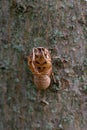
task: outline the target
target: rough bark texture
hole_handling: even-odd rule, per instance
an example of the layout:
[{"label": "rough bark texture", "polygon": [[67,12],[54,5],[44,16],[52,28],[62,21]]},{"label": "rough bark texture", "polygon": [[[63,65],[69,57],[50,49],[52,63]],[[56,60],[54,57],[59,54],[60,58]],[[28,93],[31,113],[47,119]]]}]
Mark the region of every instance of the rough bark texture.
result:
[{"label": "rough bark texture", "polygon": [[[87,1],[85,0],[0,0],[0,130],[87,130]],[[56,83],[52,82],[51,86],[46,90],[45,95],[45,99],[50,105],[45,105],[37,101],[37,97],[38,93],[32,79],[32,75],[28,67],[27,62],[25,57],[29,54],[32,48],[39,46],[43,46],[51,50],[51,54],[53,63],[53,70]],[[39,98],[43,98],[44,91],[39,96]]]}]

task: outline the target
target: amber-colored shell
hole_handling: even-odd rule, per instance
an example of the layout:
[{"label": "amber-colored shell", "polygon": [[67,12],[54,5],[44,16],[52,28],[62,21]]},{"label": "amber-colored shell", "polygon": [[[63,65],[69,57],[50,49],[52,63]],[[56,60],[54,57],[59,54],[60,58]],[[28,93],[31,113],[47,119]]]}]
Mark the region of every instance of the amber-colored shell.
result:
[{"label": "amber-colored shell", "polygon": [[50,85],[51,80],[49,76],[47,75],[42,75],[38,76],[34,75],[34,83],[37,87],[39,90],[48,88]]},{"label": "amber-colored shell", "polygon": [[29,55],[31,56],[28,56],[28,64],[30,69],[34,76],[34,82],[38,89],[47,89],[45,88],[49,87],[51,79],[50,81],[50,77],[52,72],[52,68],[51,57],[49,52],[46,48],[40,47],[36,48],[33,48],[33,52]]}]

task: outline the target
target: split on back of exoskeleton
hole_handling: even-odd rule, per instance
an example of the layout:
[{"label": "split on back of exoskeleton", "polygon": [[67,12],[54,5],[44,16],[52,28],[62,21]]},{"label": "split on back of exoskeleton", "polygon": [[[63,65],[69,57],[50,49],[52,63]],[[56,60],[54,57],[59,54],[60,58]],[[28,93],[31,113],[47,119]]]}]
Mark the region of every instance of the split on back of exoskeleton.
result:
[{"label": "split on back of exoskeleton", "polygon": [[44,89],[48,87],[50,84],[50,78],[52,71],[52,66],[51,57],[49,52],[46,48],[42,47],[37,47],[39,48],[33,48],[32,52],[28,58],[28,64],[30,69],[34,76],[34,84],[35,82],[36,86],[40,87],[41,85],[43,89],[44,87]]}]

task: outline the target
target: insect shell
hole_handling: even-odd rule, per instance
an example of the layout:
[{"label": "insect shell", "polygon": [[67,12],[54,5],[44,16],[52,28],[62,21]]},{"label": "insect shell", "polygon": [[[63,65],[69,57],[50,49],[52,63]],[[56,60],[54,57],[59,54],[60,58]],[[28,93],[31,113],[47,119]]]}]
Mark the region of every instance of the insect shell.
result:
[{"label": "insect shell", "polygon": [[28,64],[30,69],[33,74],[34,78],[34,84],[36,85],[39,90],[48,88],[50,85],[51,79],[50,77],[52,73],[52,65],[50,53],[51,52],[47,51],[49,50],[43,47],[36,47],[38,48],[33,48],[32,53],[31,53],[29,57],[28,55]]}]

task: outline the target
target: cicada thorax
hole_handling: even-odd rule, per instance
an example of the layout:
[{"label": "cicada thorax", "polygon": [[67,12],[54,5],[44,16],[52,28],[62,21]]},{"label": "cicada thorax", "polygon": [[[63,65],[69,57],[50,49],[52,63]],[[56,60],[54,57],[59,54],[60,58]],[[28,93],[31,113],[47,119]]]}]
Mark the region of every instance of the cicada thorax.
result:
[{"label": "cicada thorax", "polygon": [[28,57],[28,64],[30,69],[34,76],[34,82],[36,86],[40,89],[40,88],[44,89],[48,87],[50,84],[50,80],[51,82],[50,77],[50,76],[52,72],[52,68],[51,57],[49,52],[46,48],[40,47],[36,48],[35,48],[31,55]]}]

